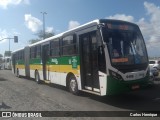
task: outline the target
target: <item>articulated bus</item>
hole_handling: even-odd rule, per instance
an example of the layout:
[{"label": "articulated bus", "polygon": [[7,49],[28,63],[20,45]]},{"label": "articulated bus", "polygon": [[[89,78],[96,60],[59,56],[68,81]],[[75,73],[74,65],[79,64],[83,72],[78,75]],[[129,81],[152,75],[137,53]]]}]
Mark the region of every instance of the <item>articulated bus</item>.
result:
[{"label": "articulated bus", "polygon": [[140,89],[148,85],[149,76],[148,67],[148,57],[144,40],[139,28],[136,24],[128,22],[118,20],[98,19],[100,20],[95,20],[68,31],[62,33],[35,43],[13,52],[12,55],[12,67],[13,73],[17,76],[24,76],[34,78],[37,83],[44,81],[47,83],[52,83],[64,86],[68,88],[71,93],[77,94],[82,91],[102,96],[109,95],[126,92],[134,90]]}]

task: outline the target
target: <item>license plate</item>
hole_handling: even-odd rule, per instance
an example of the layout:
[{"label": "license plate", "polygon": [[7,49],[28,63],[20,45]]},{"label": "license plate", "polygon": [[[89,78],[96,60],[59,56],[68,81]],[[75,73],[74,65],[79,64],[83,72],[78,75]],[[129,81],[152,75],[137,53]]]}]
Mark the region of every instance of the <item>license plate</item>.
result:
[{"label": "license plate", "polygon": [[141,87],[138,85],[133,85],[132,88],[132,90],[139,89]]}]

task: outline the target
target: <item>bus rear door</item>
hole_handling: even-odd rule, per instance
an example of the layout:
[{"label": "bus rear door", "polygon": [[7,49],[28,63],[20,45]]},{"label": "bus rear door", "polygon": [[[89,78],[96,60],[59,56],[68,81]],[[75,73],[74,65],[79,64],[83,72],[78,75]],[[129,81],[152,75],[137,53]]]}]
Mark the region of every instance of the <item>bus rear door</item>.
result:
[{"label": "bus rear door", "polygon": [[46,72],[48,71],[47,61],[48,63],[49,57],[49,44],[45,44],[43,45],[42,46],[42,64],[43,78],[44,80],[48,80],[47,76],[50,76],[48,75],[46,74],[50,72]]}]

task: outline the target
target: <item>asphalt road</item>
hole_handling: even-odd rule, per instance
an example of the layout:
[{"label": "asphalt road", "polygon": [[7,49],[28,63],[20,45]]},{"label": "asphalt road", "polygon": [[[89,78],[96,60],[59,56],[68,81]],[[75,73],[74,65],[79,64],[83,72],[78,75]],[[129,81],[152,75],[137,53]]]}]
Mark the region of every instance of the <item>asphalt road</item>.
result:
[{"label": "asphalt road", "polygon": [[[56,85],[40,84],[40,85],[35,82],[32,79],[20,78],[15,77],[9,70],[0,70],[0,111],[160,111],[160,80],[158,79],[157,78],[153,85],[149,87],[144,90],[131,92],[129,93],[118,95],[110,96],[106,96],[102,97],[86,93],[82,93],[80,96],[76,96],[70,93],[63,87],[58,86]],[[109,117],[105,118],[103,117],[99,118],[95,117],[96,118],[90,117],[80,117],[62,118],[58,117],[53,119],[69,119],[67,120],[74,119],[110,119],[119,120],[130,119],[134,119],[134,117],[127,118],[113,117]],[[146,116],[145,120],[150,120],[151,118]],[[136,117],[136,119],[142,120],[142,117]],[[18,118],[6,118],[9,119],[14,119],[16,120]],[[42,119],[50,119],[52,118],[40,118]],[[28,118],[24,118],[22,119],[26,119]]]}]

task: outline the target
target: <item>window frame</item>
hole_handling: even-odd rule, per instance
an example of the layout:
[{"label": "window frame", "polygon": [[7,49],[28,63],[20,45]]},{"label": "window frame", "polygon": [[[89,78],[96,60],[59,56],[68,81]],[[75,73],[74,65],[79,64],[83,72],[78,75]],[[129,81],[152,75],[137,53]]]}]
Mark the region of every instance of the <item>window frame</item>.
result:
[{"label": "window frame", "polygon": [[32,46],[30,49],[30,59],[32,59],[36,58],[35,55],[35,46]]},{"label": "window frame", "polygon": [[35,57],[33,58],[40,58],[41,56],[41,45],[36,45],[34,50],[35,54]]},{"label": "window frame", "polygon": [[[60,57],[60,40],[61,39],[57,38],[55,39],[54,39],[50,41],[50,57]],[[58,49],[58,52],[56,54],[52,54],[55,52],[51,52],[56,49],[57,49]],[[54,46],[54,42],[57,42],[58,40],[58,47],[56,47]]]},{"label": "window frame", "polygon": [[[64,56],[73,56],[78,54],[78,49],[77,48],[78,44],[77,46],[78,43],[76,38],[76,34],[70,34],[63,36],[61,40],[61,55]],[[66,44],[66,42],[64,46],[64,39],[70,36],[74,37],[72,39],[72,43]],[[67,50],[64,50],[65,47],[70,47],[73,46],[71,50],[73,49],[72,53],[70,53],[68,52],[68,48]],[[67,51],[68,53],[66,54],[64,54],[64,51]]]}]

